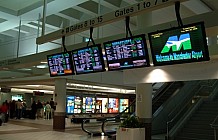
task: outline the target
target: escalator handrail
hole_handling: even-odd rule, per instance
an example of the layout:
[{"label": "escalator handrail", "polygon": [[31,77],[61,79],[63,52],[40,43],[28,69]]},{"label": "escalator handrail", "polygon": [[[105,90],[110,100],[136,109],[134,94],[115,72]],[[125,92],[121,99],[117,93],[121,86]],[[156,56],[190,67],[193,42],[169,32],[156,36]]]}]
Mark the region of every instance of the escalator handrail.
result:
[{"label": "escalator handrail", "polygon": [[111,136],[111,134],[107,133],[105,130],[105,124],[110,121],[118,121],[119,119],[119,122],[125,119],[123,118],[114,118],[110,119],[107,119],[103,121],[102,126],[101,128],[103,133],[104,133],[105,136]]},{"label": "escalator handrail", "polygon": [[93,134],[91,132],[84,128],[84,124],[88,121],[88,119],[84,119],[81,124],[81,126],[82,130],[90,135]]},{"label": "escalator handrail", "polygon": [[[83,119],[82,123],[81,124],[81,126],[82,130],[90,135],[94,134],[90,131],[86,129],[85,130],[84,124],[88,121],[92,119],[99,119],[99,117],[92,117],[88,118]],[[104,120],[108,119],[112,119],[116,117],[101,117],[103,123],[104,121]],[[100,125],[100,122],[99,123]]]},{"label": "escalator handrail", "polygon": [[165,88],[162,88],[156,92],[160,92],[153,98],[152,105],[156,103],[162,96],[163,95],[165,94],[168,89],[170,89],[171,86],[173,86],[174,82],[169,82],[171,83],[166,83],[168,84],[163,87]]},{"label": "escalator handrail", "polygon": [[[129,105],[131,106],[129,106],[117,115],[113,117],[104,117],[100,118],[104,121],[102,121],[102,127],[101,128],[103,133],[107,133],[102,130],[104,130],[104,126],[106,122],[106,119],[108,121],[112,119],[115,119],[120,118],[121,115],[125,113],[129,108],[130,110],[130,107],[134,105],[136,101],[136,99],[134,99],[132,103]],[[95,118],[91,118],[91,117],[87,119],[83,119],[82,124],[81,122],[81,126],[82,130],[90,135],[93,133],[84,128],[84,125],[88,120],[93,119],[97,119]]]},{"label": "escalator handrail", "polygon": [[104,134],[104,135],[108,136],[112,136],[110,134],[106,132],[104,127],[105,127],[106,122],[113,121],[114,121],[118,120],[116,121],[120,120],[119,121],[124,120],[124,118],[120,118],[122,115],[123,114],[129,109],[130,109],[130,107],[134,105],[136,103],[136,99],[134,99],[132,103],[124,110],[122,112],[115,116],[110,118],[105,118],[107,119],[103,120],[102,127],[101,126],[102,131]]},{"label": "escalator handrail", "polygon": [[129,107],[131,107],[136,103],[136,99],[134,99],[132,103],[130,105],[117,115],[116,114],[115,119],[116,117],[120,117],[122,114],[126,113],[127,110],[131,108]]},{"label": "escalator handrail", "polygon": [[160,93],[163,93],[161,92],[167,88],[165,87],[168,87],[172,82],[169,83],[169,82],[165,83],[154,93],[153,99],[154,99],[159,96]]}]

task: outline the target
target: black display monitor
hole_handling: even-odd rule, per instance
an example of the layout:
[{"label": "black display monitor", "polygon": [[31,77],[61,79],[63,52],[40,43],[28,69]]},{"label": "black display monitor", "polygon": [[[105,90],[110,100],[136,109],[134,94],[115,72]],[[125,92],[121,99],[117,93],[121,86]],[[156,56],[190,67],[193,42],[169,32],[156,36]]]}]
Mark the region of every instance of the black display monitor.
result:
[{"label": "black display monitor", "polygon": [[154,66],[168,65],[173,64],[185,63],[192,62],[207,61],[210,59],[209,56],[204,23],[202,22],[198,22],[200,23],[197,23],[186,25],[182,27],[171,28],[169,29],[153,32],[148,34],[151,48],[151,50]]},{"label": "black display monitor", "polygon": [[107,42],[104,43],[104,46],[106,57],[108,68],[109,71],[115,70],[128,69],[132,68],[145,67],[150,65],[146,42],[144,33],[143,35],[139,35],[131,37],[121,39]]},{"label": "black display monitor", "polygon": [[63,52],[65,53],[61,53],[49,55],[47,57],[48,64],[50,75],[51,77],[58,76],[63,76],[75,74],[74,73],[72,65],[72,57],[70,52]]},{"label": "black display monitor", "polygon": [[105,67],[102,52],[101,45],[99,44],[91,46],[90,46],[83,48],[75,50],[72,51],[73,62],[74,64],[76,74],[82,74],[96,72],[100,72],[105,71]]}]

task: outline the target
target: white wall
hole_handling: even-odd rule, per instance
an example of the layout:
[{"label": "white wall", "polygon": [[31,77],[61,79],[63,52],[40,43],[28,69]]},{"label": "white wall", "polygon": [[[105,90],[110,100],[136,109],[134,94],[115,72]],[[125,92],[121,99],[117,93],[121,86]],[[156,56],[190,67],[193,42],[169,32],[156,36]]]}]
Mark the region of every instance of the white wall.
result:
[{"label": "white wall", "polygon": [[127,70],[124,71],[124,84],[128,84],[147,83],[163,82],[178,81],[201,80],[208,79],[218,79],[218,59],[216,58],[211,59],[213,60],[203,62],[189,63],[162,66],[152,67],[142,68]]}]

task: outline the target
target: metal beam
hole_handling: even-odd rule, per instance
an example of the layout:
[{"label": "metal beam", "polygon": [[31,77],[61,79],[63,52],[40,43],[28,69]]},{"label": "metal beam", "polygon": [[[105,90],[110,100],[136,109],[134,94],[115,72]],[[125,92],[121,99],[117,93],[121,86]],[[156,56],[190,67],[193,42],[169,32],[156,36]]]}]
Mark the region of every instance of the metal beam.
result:
[{"label": "metal beam", "polygon": [[[22,30],[20,30],[21,33],[28,34],[29,32]],[[11,29],[11,30],[19,32],[19,29],[15,28]]]},{"label": "metal beam", "polygon": [[74,22],[78,22],[79,20],[79,19],[74,18],[70,16],[60,13],[58,13],[54,14],[58,16],[66,19]]},{"label": "metal beam", "polygon": [[79,6],[74,6],[73,9],[75,9],[87,14],[93,16],[91,17],[96,17],[98,14],[86,9]]},{"label": "metal beam", "polygon": [[[109,8],[109,9],[116,10],[119,8],[119,7],[108,2],[104,0],[101,0],[100,3],[102,5]],[[100,1],[98,0],[91,0],[97,3]]]},{"label": "metal beam", "polygon": [[[134,16],[141,13],[146,12],[148,12],[154,10],[171,5],[175,5],[175,1],[181,1],[179,2],[188,1],[186,0],[172,0],[164,1],[150,0],[150,2],[148,2],[144,1],[124,8],[119,9],[114,12],[108,13],[102,16],[99,16],[95,18],[88,20],[79,23],[54,32],[43,36],[38,38],[37,38],[36,42],[37,44],[41,44],[58,39],[62,37],[62,36],[66,36],[78,33],[84,31],[89,30],[91,26],[92,27],[97,27],[114,22],[123,19],[127,16]],[[76,8],[80,8],[82,7],[76,6]]]}]

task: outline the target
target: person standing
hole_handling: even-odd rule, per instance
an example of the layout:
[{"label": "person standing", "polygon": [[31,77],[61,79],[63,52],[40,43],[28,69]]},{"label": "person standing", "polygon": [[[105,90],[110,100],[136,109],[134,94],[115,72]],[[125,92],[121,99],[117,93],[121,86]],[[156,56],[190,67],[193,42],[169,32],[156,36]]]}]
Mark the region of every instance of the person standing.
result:
[{"label": "person standing", "polygon": [[30,114],[31,117],[29,118],[34,119],[36,118],[37,106],[35,101],[34,100],[31,106],[31,116]]},{"label": "person standing", "polygon": [[37,119],[40,118],[42,118],[43,115],[42,114],[43,105],[42,104],[40,101],[41,100],[38,100],[37,105]]},{"label": "person standing", "polygon": [[53,98],[51,98],[50,103],[49,103],[51,107],[51,118],[53,118],[54,112],[56,108],[55,109],[55,104],[53,100]]},{"label": "person standing", "polygon": [[17,117],[16,115],[17,119],[20,119],[22,116],[22,111],[23,105],[20,99],[18,99],[17,103],[16,101],[16,105]]},{"label": "person standing", "polygon": [[5,115],[5,122],[8,122],[9,116],[9,105],[8,100],[5,100],[5,104],[7,108],[7,111]]},{"label": "person standing", "polygon": [[6,123],[7,121],[7,117],[6,119],[8,111],[8,107],[6,103],[7,102],[3,102],[2,106],[0,108],[0,114],[2,117],[1,116],[2,120],[2,123]]},{"label": "person standing", "polygon": [[16,104],[14,99],[11,103],[10,101],[9,107],[10,113],[10,117],[12,120],[15,116]]},{"label": "person standing", "polygon": [[45,107],[46,119],[49,120],[52,108],[51,107],[50,103],[48,102],[47,102]]}]

